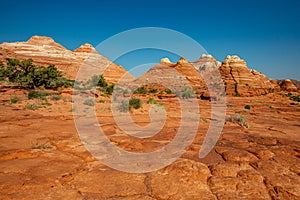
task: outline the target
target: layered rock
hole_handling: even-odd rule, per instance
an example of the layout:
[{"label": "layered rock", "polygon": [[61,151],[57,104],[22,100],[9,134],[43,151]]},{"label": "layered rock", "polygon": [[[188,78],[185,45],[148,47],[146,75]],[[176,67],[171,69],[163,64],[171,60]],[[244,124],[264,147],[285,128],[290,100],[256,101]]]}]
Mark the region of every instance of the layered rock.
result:
[{"label": "layered rock", "polygon": [[[204,82],[200,74],[193,64],[189,62],[184,58],[180,58],[177,63],[170,62],[168,58],[165,58],[160,61],[160,63],[151,68],[151,69],[136,80],[135,83],[139,84],[146,83],[146,84],[151,83],[155,83],[155,88],[160,90],[168,88],[177,91],[181,91],[187,88],[192,89],[197,92],[202,93],[207,90]],[[156,87],[159,85],[163,86],[165,87]]]},{"label": "layered rock", "polygon": [[209,70],[210,68],[219,67],[221,66],[221,63],[218,61],[211,55],[202,54],[202,55],[199,59],[194,62],[193,61],[193,65],[197,68],[195,69],[202,70]]},{"label": "layered rock", "polygon": [[275,87],[273,83],[271,83],[267,77],[258,71],[249,69],[246,62],[237,56],[227,56],[219,68],[220,73],[223,79],[225,86],[227,95],[236,96],[254,96],[266,94],[274,91]]},{"label": "layered rock", "polygon": [[[270,81],[266,76],[259,72],[248,68],[246,62],[237,56],[227,56],[222,63],[218,62],[215,58],[210,55],[203,55],[194,62],[189,62],[181,57],[177,63],[172,63],[166,58],[162,59],[160,63],[152,68],[138,79],[142,83],[146,83],[146,80],[156,80],[157,83],[163,84],[168,87],[169,85],[177,90],[182,90],[190,86],[201,96],[205,97],[209,97],[208,86],[215,87],[220,86],[220,79],[223,81],[227,95],[234,96],[257,96],[276,91],[280,89],[276,83]],[[183,80],[188,80],[184,84]],[[171,71],[175,69],[175,71]]]},{"label": "layered rock", "polygon": [[83,65],[87,65],[89,67],[96,67],[104,70],[103,76],[108,80],[106,81],[114,83],[121,77],[126,73],[126,70],[120,66],[118,66],[99,54],[93,46],[89,44],[84,44],[72,52],[61,45],[55,42],[52,38],[43,36],[32,36],[27,42],[23,42],[7,43],[0,44],[0,60],[4,61],[6,57],[12,58],[16,58],[21,60],[31,58],[34,60],[34,64],[38,65],[47,66],[50,64],[54,64],[56,67],[64,72],[66,77],[73,79],[75,79],[77,73],[79,68]]},{"label": "layered rock", "polygon": [[298,89],[299,91],[300,89],[300,81],[292,79],[291,80]]},{"label": "layered rock", "polygon": [[298,90],[297,86],[290,80],[288,79],[284,80],[282,80],[278,81],[278,83],[282,90],[284,90],[290,92],[297,92]]}]

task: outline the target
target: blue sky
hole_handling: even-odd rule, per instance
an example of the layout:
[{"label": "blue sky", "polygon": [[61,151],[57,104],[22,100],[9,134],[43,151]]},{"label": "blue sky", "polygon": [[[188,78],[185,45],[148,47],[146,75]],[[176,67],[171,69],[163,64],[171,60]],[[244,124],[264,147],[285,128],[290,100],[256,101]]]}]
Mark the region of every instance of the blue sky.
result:
[{"label": "blue sky", "polygon": [[[237,54],[248,62],[248,66],[264,73],[270,78],[280,79],[287,78],[300,80],[300,19],[300,1],[296,0],[277,1],[249,0],[192,1],[188,0],[182,1],[135,0],[121,1],[92,1],[88,0],[82,1],[18,1],[12,0],[1,2],[0,18],[1,22],[0,43],[5,42],[23,41],[27,40],[33,35],[44,35],[52,37],[59,43],[72,50],[87,42],[96,46],[102,41],[118,33],[129,29],[141,27],[162,27],[172,29],[185,34],[199,42],[208,52],[221,61],[229,54]],[[134,65],[144,64],[142,62],[158,62],[159,57],[166,57],[163,51],[161,55],[156,52],[145,51],[145,55],[140,52],[130,54],[127,59],[123,58],[115,61],[129,70]]]}]

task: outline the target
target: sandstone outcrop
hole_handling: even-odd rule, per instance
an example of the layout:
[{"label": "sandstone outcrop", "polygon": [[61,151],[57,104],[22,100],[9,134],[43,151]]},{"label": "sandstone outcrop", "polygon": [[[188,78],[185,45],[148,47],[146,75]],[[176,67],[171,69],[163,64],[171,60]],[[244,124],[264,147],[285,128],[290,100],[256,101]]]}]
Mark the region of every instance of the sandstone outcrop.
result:
[{"label": "sandstone outcrop", "polygon": [[4,61],[6,57],[20,59],[20,60],[32,58],[34,60],[34,64],[38,65],[47,66],[50,64],[54,64],[56,67],[64,72],[66,77],[73,79],[75,78],[78,70],[83,64],[93,67],[104,68],[104,76],[108,82],[114,83],[128,72],[124,68],[113,63],[107,59],[103,56],[99,54],[93,46],[89,44],[84,44],[78,48],[73,51],[67,49],[49,37],[41,36],[32,36],[28,41],[24,42],[19,42],[7,43],[7,42],[0,44],[0,60]]},{"label": "sandstone outcrop", "polygon": [[236,96],[257,96],[269,93],[274,91],[275,87],[269,80],[266,76],[259,72],[258,71],[249,69],[246,62],[237,56],[227,56],[219,68],[220,73],[223,79],[226,89],[227,95]]},{"label": "sandstone outcrop", "polygon": [[297,86],[290,80],[288,79],[284,80],[282,80],[278,81],[278,83],[282,90],[284,90],[290,92],[297,92],[298,90]]}]

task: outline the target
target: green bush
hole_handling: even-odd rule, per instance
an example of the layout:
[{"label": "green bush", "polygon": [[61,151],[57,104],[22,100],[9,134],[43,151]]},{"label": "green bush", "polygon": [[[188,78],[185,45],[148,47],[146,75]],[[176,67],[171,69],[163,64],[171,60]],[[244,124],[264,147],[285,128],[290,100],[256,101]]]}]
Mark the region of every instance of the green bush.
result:
[{"label": "green bush", "polygon": [[252,109],[251,108],[251,106],[249,105],[245,105],[245,107],[244,108],[248,110]]},{"label": "green bush", "polygon": [[183,89],[181,96],[183,98],[187,98],[185,99],[191,98],[194,92],[192,91],[194,90],[185,89],[184,91]]},{"label": "green bush", "polygon": [[158,90],[153,88],[151,89],[147,92],[154,94],[158,92]]},{"label": "green bush", "polygon": [[35,90],[31,90],[27,95],[28,99],[32,99],[36,98],[41,99],[45,99],[46,97],[47,96],[52,95],[50,93],[46,92],[40,92]]},{"label": "green bush", "polygon": [[101,99],[100,100],[96,100],[97,103],[105,103],[105,100]]},{"label": "green bush", "polygon": [[300,96],[299,95],[297,96],[292,95],[291,94],[290,99],[297,102],[300,102]]},{"label": "green bush", "polygon": [[157,101],[153,98],[152,97],[148,99],[147,104],[157,104]]},{"label": "green bush", "polygon": [[133,108],[136,109],[137,109],[141,108],[142,104],[142,101],[138,98],[133,98],[129,100],[129,109]]},{"label": "green bush", "polygon": [[169,89],[167,89],[165,90],[166,94],[173,94],[173,91]]},{"label": "green bush", "polygon": [[5,68],[2,63],[0,66],[0,79],[4,80],[8,80],[10,82],[15,83],[23,87],[32,89],[42,87],[50,89],[55,89],[59,87],[66,86],[64,87],[72,86],[74,82],[63,77],[62,73],[52,64],[47,67],[42,66],[38,67],[33,64],[33,59],[28,59],[21,61],[16,59],[6,58],[7,64]]},{"label": "green bush", "polygon": [[147,94],[148,93],[147,89],[143,86],[138,88],[134,91],[134,94]]}]

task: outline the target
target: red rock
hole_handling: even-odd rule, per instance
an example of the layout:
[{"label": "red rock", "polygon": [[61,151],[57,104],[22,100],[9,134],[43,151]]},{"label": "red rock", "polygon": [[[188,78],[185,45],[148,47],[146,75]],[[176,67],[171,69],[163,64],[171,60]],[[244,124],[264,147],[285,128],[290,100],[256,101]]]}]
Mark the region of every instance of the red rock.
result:
[{"label": "red rock", "polygon": [[[75,79],[78,70],[81,65],[85,64],[92,67],[97,67],[101,66],[106,67],[104,71],[103,75],[106,80],[111,83],[115,83],[127,72],[124,68],[113,63],[106,58],[99,54],[93,46],[89,44],[84,44],[78,48],[73,51],[67,49],[61,45],[55,42],[52,38],[43,36],[32,36],[27,42],[23,42],[5,43],[0,44],[0,60],[4,61],[7,57],[20,59],[20,60],[32,58],[36,65],[48,66],[50,64],[54,64],[56,67],[64,72],[66,77],[73,79]],[[134,78],[129,74],[128,74],[127,78],[132,79]]]},{"label": "red rock", "polygon": [[222,77],[226,88],[227,95],[236,96],[256,96],[269,93],[274,91],[274,86],[268,79],[265,75],[254,70],[249,69],[246,62],[237,56],[227,56],[219,68]]},{"label": "red rock", "polygon": [[279,86],[280,84],[281,89],[289,92],[297,92],[298,90],[298,88],[296,86],[291,80],[287,79],[286,80],[282,80],[278,81]]}]

